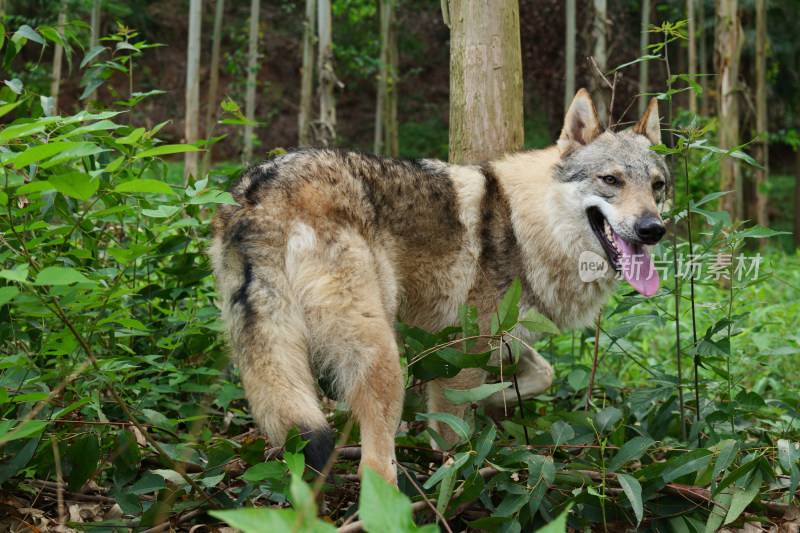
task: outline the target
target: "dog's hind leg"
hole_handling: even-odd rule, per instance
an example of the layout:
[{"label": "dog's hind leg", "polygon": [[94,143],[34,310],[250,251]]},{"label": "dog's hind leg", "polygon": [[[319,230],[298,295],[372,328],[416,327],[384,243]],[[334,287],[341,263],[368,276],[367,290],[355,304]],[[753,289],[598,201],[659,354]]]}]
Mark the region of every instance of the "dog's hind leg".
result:
[{"label": "dog's hind leg", "polygon": [[291,283],[301,304],[310,335],[314,367],[331,379],[337,399],[345,401],[349,410],[359,423],[362,441],[362,456],[359,474],[366,465],[391,483],[396,485],[395,450],[394,436],[401,419],[404,390],[404,381],[392,324],[396,306],[396,289],[392,272],[379,247],[368,245],[360,235],[346,230],[338,230],[332,247],[318,246],[316,237],[309,226],[297,232],[297,242],[290,241]]},{"label": "dog's hind leg", "polygon": [[280,267],[279,253],[262,243],[258,248],[253,246],[249,257],[233,252],[225,254],[218,252],[212,256],[218,264],[216,270],[222,302],[223,318],[229,333],[233,359],[239,368],[244,388],[254,419],[266,432],[273,446],[283,446],[288,430],[296,425],[308,442],[304,450],[307,465],[320,472],[327,461],[332,447],[329,426],[320,406],[314,376],[311,368],[307,329],[297,308],[287,296],[288,283]]},{"label": "dog's hind leg", "polygon": [[310,368],[308,350],[303,337],[296,337],[297,332],[291,332],[291,327],[279,333],[284,336],[269,340],[265,338],[258,356],[245,363],[240,363],[241,377],[246,395],[249,401],[252,414],[260,426],[264,428],[274,446],[283,446],[288,430],[293,426],[297,426],[303,439],[310,441],[303,450],[307,465],[316,472],[321,472],[327,462],[333,447],[330,428],[320,406],[314,377]]}]

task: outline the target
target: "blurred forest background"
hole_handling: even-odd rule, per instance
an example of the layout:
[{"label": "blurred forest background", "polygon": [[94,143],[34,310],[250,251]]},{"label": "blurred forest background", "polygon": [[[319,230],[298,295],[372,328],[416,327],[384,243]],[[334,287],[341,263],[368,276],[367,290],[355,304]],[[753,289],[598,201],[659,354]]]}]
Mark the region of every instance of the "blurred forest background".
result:
[{"label": "blurred forest background", "polygon": [[[160,133],[169,142],[187,141],[186,117],[197,116],[196,139],[228,135],[213,147],[212,161],[260,160],[276,148],[325,143],[403,156],[448,158],[449,68],[449,28],[444,23],[441,3],[430,0],[334,0],[331,4],[333,96],[336,126],[322,138],[319,127],[302,140],[298,117],[303,106],[311,106],[310,130],[320,116],[319,21],[306,19],[306,1],[209,2],[72,0],[5,0],[6,27],[56,25],[59,20],[80,20],[86,23],[84,40],[88,51],[92,22],[99,37],[117,33],[120,25],[138,33],[132,41],[163,45],[136,59],[133,81],[122,72],[105,72],[97,81],[61,53],[59,81],[52,83],[58,46],[24,48],[6,67],[6,78],[18,77],[29,91],[57,97],[57,107],[69,113],[87,107],[109,108],[129,92],[165,91],[165,95],[149,98],[131,111],[131,123],[148,128],[169,120]],[[800,225],[798,130],[800,123],[800,66],[795,22],[800,12],[800,2],[733,1],[734,31],[726,30],[719,12],[725,2],[701,0],[667,2],[519,0],[526,148],[548,146],[559,133],[565,108],[576,88],[587,87],[608,106],[610,95],[591,59],[605,72],[651,53],[647,47],[660,41],[659,33],[642,33],[647,24],[659,25],[664,21],[692,20],[680,30],[684,37],[668,44],[671,72],[692,75],[704,92],[680,91],[674,99],[676,121],[684,109],[707,117],[716,115],[720,106],[720,75],[724,66],[735,69],[731,91],[737,108],[718,118],[725,123],[736,122],[738,142],[761,163],[768,162],[769,181],[758,177],[755,167],[748,167],[738,182],[747,211],[738,215],[778,229],[793,231]],[[666,62],[638,62],[621,69],[615,85],[614,120],[624,128],[641,111],[636,95],[654,92],[667,84]],[[232,98],[256,124],[252,129],[214,123],[222,99]],[[187,70],[190,9],[199,17],[199,70],[195,75]],[[304,33],[314,23],[309,40],[312,60],[305,67],[314,90],[303,104]],[[387,98],[395,113],[377,113],[383,63],[386,67]],[[199,97],[187,115],[187,74],[192,74],[199,85]],[[759,53],[756,23],[758,9],[764,13],[766,31]],[[214,43],[219,42],[218,82],[212,81]],[[759,190],[770,199],[759,220],[756,197]],[[759,112],[758,85],[765,87],[765,109]],[[768,161],[759,152],[763,141],[768,145]],[[384,123],[377,126],[388,132],[376,137],[376,119]],[[764,113],[765,127],[758,128],[758,112]],[[765,67],[759,72],[757,57],[764,57]],[[567,73],[567,59],[572,59],[574,71]],[[96,88],[90,96],[84,92],[88,84]],[[798,244],[784,236],[786,247]]]}]

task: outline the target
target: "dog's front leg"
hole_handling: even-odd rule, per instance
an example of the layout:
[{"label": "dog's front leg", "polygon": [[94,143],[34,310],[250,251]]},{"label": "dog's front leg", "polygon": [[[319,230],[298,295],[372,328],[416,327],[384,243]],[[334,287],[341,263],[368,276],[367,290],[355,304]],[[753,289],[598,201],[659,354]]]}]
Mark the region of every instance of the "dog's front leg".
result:
[{"label": "dog's front leg", "polygon": [[[536,350],[521,348],[516,374],[518,387],[520,396],[523,401],[531,399],[545,392],[553,382],[554,374],[552,366]],[[490,407],[504,407],[517,401],[516,393],[509,387],[493,394],[479,402],[480,405]],[[506,374],[502,379],[506,382],[512,380],[512,376]]]}]

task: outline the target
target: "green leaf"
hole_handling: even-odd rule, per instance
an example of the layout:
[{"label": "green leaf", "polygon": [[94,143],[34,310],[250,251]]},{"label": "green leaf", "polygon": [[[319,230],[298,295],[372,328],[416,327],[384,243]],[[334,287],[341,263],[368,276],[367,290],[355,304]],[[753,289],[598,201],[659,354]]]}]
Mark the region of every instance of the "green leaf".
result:
[{"label": "green leaf", "polygon": [[529,309],[518,322],[531,332],[537,332],[548,333],[558,335],[559,331],[554,323],[534,309]]},{"label": "green leaf", "polygon": [[720,494],[718,498],[714,498],[714,502],[720,505],[710,504],[710,511],[708,519],[706,523],[705,533],[716,533],[719,529],[726,514],[726,509],[729,509],[731,503],[732,497],[731,493],[725,492],[726,493]]},{"label": "green leaf", "polygon": [[302,476],[305,468],[305,457],[303,453],[299,452],[285,452],[283,458],[291,473],[295,475]]},{"label": "green leaf", "polygon": [[782,231],[778,231],[756,225],[743,231],[735,233],[730,237],[735,238],[767,238],[778,235],[790,235],[792,232]]},{"label": "green leaf", "polygon": [[82,144],[91,144],[89,143],[64,141],[62,142],[53,142],[45,144],[41,144],[27,149],[19,155],[9,160],[18,168],[24,167],[32,163],[46,159]]},{"label": "green leaf", "polygon": [[172,188],[166,183],[152,179],[137,179],[120,184],[113,191],[120,193],[126,192],[131,193],[152,193],[174,195]]},{"label": "green leaf", "polygon": [[365,531],[372,533],[410,533],[414,532],[435,533],[439,531],[438,527],[434,524],[419,527],[414,524],[411,509],[411,503],[408,497],[401,493],[394,487],[381,478],[377,473],[366,467],[363,473],[362,485],[360,493],[359,508]]},{"label": "green leaf", "polygon": [[154,210],[150,209],[142,209],[141,211],[143,215],[148,217],[155,218],[167,218],[172,216],[176,213],[180,211],[181,207],[177,206],[165,205],[163,204],[158,206],[158,209]]},{"label": "green leaf", "polygon": [[210,190],[202,193],[190,199],[189,204],[200,204],[211,203],[220,204],[239,205],[228,191]]},{"label": "green leaf", "polygon": [[596,418],[597,428],[599,432],[605,431],[613,427],[622,417],[622,411],[616,407],[610,406],[597,413]]},{"label": "green leaf", "polygon": [[640,483],[634,478],[628,475],[622,474],[617,474],[617,479],[620,483],[620,485],[631,503],[631,505],[637,519],[637,526],[642,522],[643,516],[643,508],[642,491]]},{"label": "green leaf", "polygon": [[181,144],[169,144],[167,145],[163,145],[147,150],[140,152],[133,157],[135,158],[152,157],[156,156],[195,151],[199,151],[200,149],[193,145]]},{"label": "green leaf", "polygon": [[18,78],[14,78],[10,80],[4,80],[4,82],[15,94],[21,95],[23,91],[23,83]]},{"label": "green leaf", "polygon": [[565,510],[560,513],[557,518],[543,527],[536,530],[536,533],[566,533],[567,529],[567,520],[572,503],[570,503]]},{"label": "green leaf", "polygon": [[167,488],[167,485],[163,476],[148,472],[142,476],[143,477],[131,486],[125,489],[125,492],[136,495],[147,494],[153,493],[156,491]]},{"label": "green leaf", "polygon": [[563,420],[556,420],[550,427],[550,433],[553,439],[554,445],[558,446],[574,438],[575,434],[573,429],[570,424]]},{"label": "green leaf", "polygon": [[43,38],[29,26],[24,24],[19,27],[15,33],[14,37],[20,36],[45,46],[45,42]]},{"label": "green leaf", "polygon": [[239,477],[250,483],[257,483],[266,479],[279,479],[285,476],[287,472],[287,468],[286,465],[278,461],[270,461],[268,462],[260,463],[252,466]]},{"label": "green leaf", "polygon": [[[716,489],[717,494],[718,493],[725,489],[739,479],[748,474],[758,466],[759,462],[758,460],[752,460],[735,469],[722,479]],[[712,492],[712,497],[716,495]]]},{"label": "green leaf", "polygon": [[450,389],[442,387],[442,391],[446,400],[450,403],[460,405],[460,404],[476,402],[490,396],[496,392],[508,387],[513,383],[508,382],[502,383],[485,384],[472,389],[462,390]]},{"label": "green leaf", "polygon": [[7,286],[0,288],[0,306],[4,305],[10,301],[19,293],[19,289],[14,286]]},{"label": "green leaf", "polygon": [[456,454],[453,464],[446,465],[441,467],[425,482],[423,486],[426,490],[433,487],[448,476],[452,476],[456,472],[457,472],[463,467],[468,464],[471,454],[464,452]]},{"label": "green leaf", "polygon": [[[21,421],[12,419],[0,422],[0,444],[19,439],[26,438],[35,437],[42,433],[48,423],[47,421],[37,420],[33,420]],[[20,424],[12,429],[16,422],[20,422]]]},{"label": "green leaf", "polygon": [[304,533],[336,533],[336,527],[318,519],[300,530],[300,526],[303,522],[294,509],[275,509],[260,507],[262,508],[249,508],[230,510],[210,510],[209,515],[224,521],[233,527],[245,533],[284,532],[298,531]]},{"label": "green leaf", "polygon": [[27,282],[28,274],[28,265],[24,265],[12,270],[4,269],[0,271],[0,277],[13,281],[22,283]]},{"label": "green leaf", "polygon": [[706,466],[710,462],[713,457],[713,452],[707,449],[696,449],[669,461],[662,472],[662,477],[667,484],[684,475],[695,472]]},{"label": "green leaf", "polygon": [[455,432],[458,435],[465,440],[469,438],[470,434],[469,425],[464,420],[449,413],[428,413],[426,414],[418,414],[416,418],[424,420],[434,420],[442,422],[450,426]]},{"label": "green leaf", "polygon": [[106,47],[101,45],[96,46],[91,48],[86,54],[80,65],[81,70],[98,55],[106,49]]},{"label": "green leaf", "polygon": [[317,506],[310,487],[302,478],[302,472],[292,474],[289,490],[289,500],[298,515],[299,524],[297,529],[301,531],[307,529],[317,521]]},{"label": "green leaf", "polygon": [[116,139],[117,144],[132,144],[140,140],[143,135],[145,131],[145,128],[141,127],[135,129],[129,134],[127,136]]},{"label": "green leaf", "polygon": [[517,322],[519,312],[518,305],[521,295],[521,283],[519,278],[515,278],[499,305],[497,311],[492,315],[491,328],[492,335],[496,335],[501,333],[501,331],[509,331]]},{"label": "green leaf", "polygon": [[70,267],[46,267],[40,271],[35,280],[33,285],[69,285],[73,283],[86,283],[95,284],[97,283],[87,278],[81,273],[75,269]]},{"label": "green leaf", "polygon": [[92,475],[97,468],[99,460],[100,448],[96,433],[89,433],[84,436],[74,441],[68,449],[67,454],[73,466],[68,478],[68,487],[70,491],[77,492]]},{"label": "green leaf", "polygon": [[612,459],[607,468],[607,472],[613,472],[630,461],[638,459],[643,456],[646,452],[656,441],[648,437],[638,436],[625,443],[615,455]]},{"label": "green leaf", "polygon": [[728,439],[724,444],[721,450],[714,467],[711,483],[709,490],[713,495],[715,492],[716,479],[729,467],[738,452],[739,447],[739,443],[732,439]]},{"label": "green leaf", "polygon": [[737,519],[746,508],[754,499],[758,495],[762,479],[762,474],[760,469],[755,471],[752,477],[746,487],[731,487],[732,499],[724,523],[727,524]]},{"label": "green leaf", "polygon": [[64,174],[55,174],[51,175],[48,181],[57,191],[67,196],[80,200],[85,201],[92,197],[99,187],[100,183],[99,179],[90,176],[79,172]]}]

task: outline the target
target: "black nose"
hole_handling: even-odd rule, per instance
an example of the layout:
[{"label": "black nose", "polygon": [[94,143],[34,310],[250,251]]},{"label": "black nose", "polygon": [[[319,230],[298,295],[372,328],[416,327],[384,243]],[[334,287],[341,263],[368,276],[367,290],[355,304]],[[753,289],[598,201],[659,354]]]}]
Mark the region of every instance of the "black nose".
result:
[{"label": "black nose", "polygon": [[654,244],[662,238],[666,231],[665,227],[658,217],[650,215],[640,218],[635,225],[635,230],[638,237],[646,244]]}]

